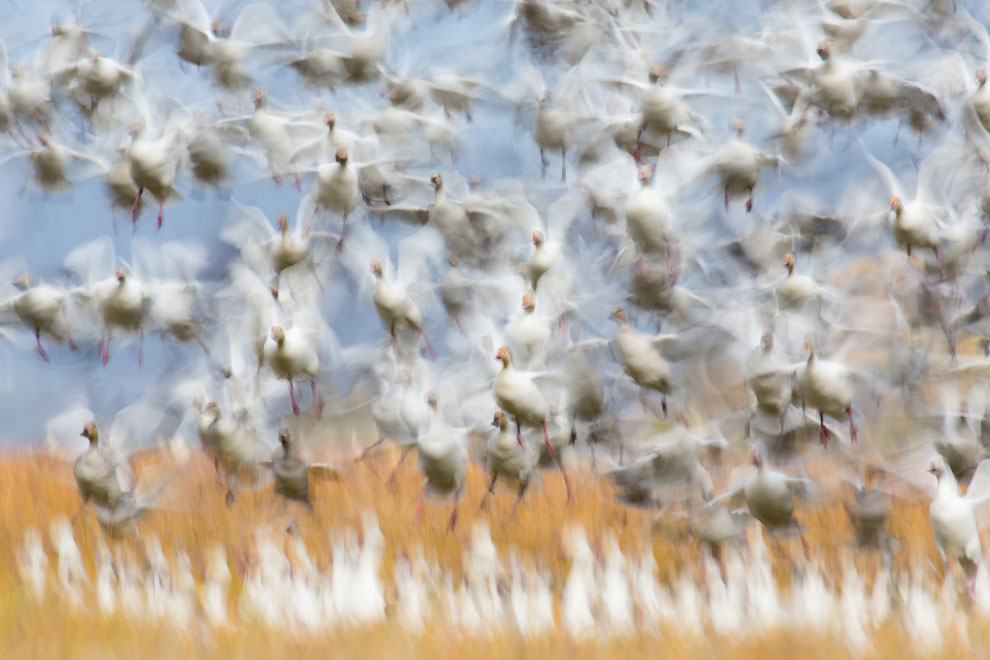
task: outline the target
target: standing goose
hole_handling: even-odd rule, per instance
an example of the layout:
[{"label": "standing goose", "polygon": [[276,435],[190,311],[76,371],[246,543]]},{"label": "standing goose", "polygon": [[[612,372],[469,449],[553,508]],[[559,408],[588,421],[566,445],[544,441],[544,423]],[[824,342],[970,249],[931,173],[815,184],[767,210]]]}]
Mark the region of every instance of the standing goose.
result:
[{"label": "standing goose", "polygon": [[840,421],[848,417],[851,438],[854,443],[858,438],[858,432],[853,419],[852,400],[854,392],[852,372],[843,365],[836,362],[822,360],[816,357],[813,344],[809,338],[804,345],[804,349],[808,351],[808,360],[796,370],[798,393],[804,403],[818,410],[820,417],[820,438],[823,446],[827,446],[830,433],[823,422],[826,414]]},{"label": "standing goose", "polygon": [[549,407],[542,393],[529,376],[514,369],[508,347],[501,347],[496,354],[495,359],[502,362],[502,369],[494,382],[493,391],[496,404],[508,414],[515,418],[516,426],[516,438],[519,445],[523,446],[521,424],[532,426],[541,426],[548,454],[552,457],[555,453],[551,444],[547,429],[547,420],[549,416]]},{"label": "standing goose", "polygon": [[774,295],[778,308],[782,310],[800,308],[811,302],[820,301],[824,292],[818,283],[810,276],[795,274],[795,255],[790,252],[784,256],[783,265],[787,270],[787,275],[774,287]]},{"label": "standing goose", "polygon": [[626,206],[626,217],[628,233],[640,251],[647,254],[658,254],[668,248],[672,217],[666,195],[659,189],[651,185],[654,173],[652,167],[643,165],[639,170],[640,189],[630,198]]}]

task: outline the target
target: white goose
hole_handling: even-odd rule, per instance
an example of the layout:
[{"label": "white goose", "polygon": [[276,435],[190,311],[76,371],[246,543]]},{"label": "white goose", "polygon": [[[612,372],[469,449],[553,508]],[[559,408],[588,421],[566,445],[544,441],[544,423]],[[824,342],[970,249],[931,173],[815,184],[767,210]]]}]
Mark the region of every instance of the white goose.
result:
[{"label": "white goose", "polygon": [[965,496],[960,493],[958,484],[942,458],[937,456],[932,461],[928,470],[939,482],[929,510],[937,550],[945,562],[949,558],[957,560],[971,575],[971,590],[975,584],[978,569],[983,560],[984,555],[976,517],[976,509],[990,499],[990,494],[987,490],[987,480],[990,463],[985,460],[980,463]]},{"label": "white goose", "polygon": [[0,310],[7,309],[11,310],[27,328],[33,331],[36,339],[36,350],[39,356],[47,362],[50,358],[41,343],[41,334],[46,334],[59,342],[65,341],[73,350],[77,348],[69,329],[68,305],[67,292],[59,287],[43,283],[35,284],[29,274],[25,273],[17,276],[12,282],[13,286],[21,292],[0,305]]},{"label": "white goose", "polygon": [[506,325],[504,334],[507,345],[514,356],[517,364],[524,370],[532,370],[545,364],[549,354],[551,332],[546,320],[535,313],[535,301],[532,295],[523,295],[522,306],[522,315]]},{"label": "white goose", "polygon": [[313,324],[305,323],[302,319],[303,314],[297,314],[294,325],[286,329],[279,325],[273,325],[263,350],[265,362],[277,376],[288,380],[292,410],[295,415],[300,415],[300,409],[295,397],[293,380],[301,375],[309,378],[313,397],[314,414],[319,418],[322,409],[321,402],[317,392],[317,379],[319,368],[319,359],[316,348],[316,329]]},{"label": "white goose", "polygon": [[313,215],[307,225],[304,235],[308,235],[313,219],[321,207],[335,213],[343,214],[343,228],[341,234],[341,241],[346,234],[348,215],[356,208],[362,197],[361,195],[357,165],[349,165],[349,155],[346,148],[339,148],[335,155],[335,163],[322,164],[318,167],[313,186],[312,197],[314,205]]},{"label": "white goose", "polygon": [[621,308],[615,308],[610,317],[620,325],[616,338],[619,357],[625,373],[641,387],[659,392],[662,396],[662,408],[665,417],[667,413],[667,396],[674,391],[676,385],[671,377],[669,365],[661,353],[662,348],[676,339],[676,335],[665,335],[654,337],[638,332],[629,326],[625,311]]},{"label": "white goose", "polygon": [[549,407],[541,391],[527,374],[515,370],[512,364],[510,353],[507,347],[501,347],[496,354],[495,359],[501,361],[503,366],[493,385],[493,392],[495,401],[499,407],[514,418],[516,422],[516,438],[519,445],[523,446],[521,424],[532,426],[541,426],[548,454],[552,457],[555,453],[550,441],[547,429],[547,420],[549,416]]},{"label": "white goose", "polygon": [[[181,140],[174,123],[168,123],[156,138],[152,139],[146,136],[147,127],[135,128],[136,133],[125,155],[131,177],[138,188],[138,194],[131,210],[132,221],[136,230],[138,202],[144,190],[150,191],[159,202],[159,211],[157,217],[157,229],[162,227],[164,201],[173,191],[173,185],[182,157]],[[144,122],[149,118],[146,113]]]},{"label": "white goose", "polygon": [[945,213],[944,207],[935,198],[935,187],[943,170],[942,156],[936,152],[922,160],[918,167],[915,197],[908,202],[905,188],[890,169],[875,157],[863,146],[864,155],[887,187],[890,194],[888,207],[890,214],[890,229],[897,246],[905,248],[909,257],[913,246],[933,250],[942,280],[947,278],[940,251],[940,247],[945,229],[941,218]]},{"label": "white goose", "polygon": [[808,352],[808,360],[797,368],[796,375],[798,393],[804,403],[819,410],[820,420],[820,434],[822,445],[826,447],[830,434],[824,423],[825,414],[841,421],[848,418],[852,442],[857,442],[858,432],[852,415],[852,401],[854,393],[853,373],[842,364],[817,358],[814,351],[814,346],[810,339],[805,341],[804,347]]},{"label": "white goose", "polygon": [[779,165],[780,157],[762,152],[741,139],[745,126],[741,120],[736,120],[733,125],[737,133],[711,157],[708,168],[720,178],[723,186],[723,195],[724,209],[728,212],[730,196],[747,195],[746,212],[751,212],[753,207],[753,190],[758,182],[760,169]]},{"label": "white goose", "polygon": [[448,530],[453,530],[456,525],[458,501],[463,490],[467,461],[463,432],[453,428],[442,419],[437,409],[436,393],[430,392],[427,396],[430,419],[428,429],[417,438],[419,467],[424,476],[425,481],[416,510],[416,520],[421,521],[423,513],[423,506],[427,493],[431,492],[442,495],[453,495],[454,500],[452,512],[448,524]]},{"label": "white goose", "polygon": [[626,219],[629,236],[641,251],[648,254],[657,254],[667,249],[672,221],[672,216],[666,196],[660,189],[650,185],[653,178],[653,169],[649,166],[641,166],[639,172],[641,187],[629,200],[626,206]]}]

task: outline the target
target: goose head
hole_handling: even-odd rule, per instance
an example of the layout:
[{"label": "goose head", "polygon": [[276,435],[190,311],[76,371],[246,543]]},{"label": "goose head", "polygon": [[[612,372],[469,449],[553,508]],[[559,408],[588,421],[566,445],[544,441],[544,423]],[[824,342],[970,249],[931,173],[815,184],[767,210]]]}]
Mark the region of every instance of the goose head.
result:
[{"label": "goose head", "polygon": [[123,268],[117,267],[115,270],[115,276],[119,283],[122,284],[125,282],[127,277],[126,272]]},{"label": "goose head", "polygon": [[21,291],[25,291],[29,288],[31,284],[31,280],[29,274],[24,273],[14,278],[11,283],[15,288]]},{"label": "goose head", "polygon": [[773,333],[770,331],[766,331],[761,338],[761,346],[764,351],[768,351],[772,350],[773,346]]},{"label": "goose head", "polygon": [[802,347],[802,355],[806,352],[808,355],[808,362],[813,361],[815,357],[814,344],[813,338],[809,335],[805,340]]},{"label": "goose head", "polygon": [[203,409],[203,413],[207,415],[212,416],[214,420],[219,419],[220,415],[220,410],[218,404],[213,401],[209,401]]},{"label": "goose head", "polygon": [[789,275],[793,274],[795,267],[795,258],[794,254],[790,252],[784,255],[783,261],[783,265],[787,270]]},{"label": "goose head", "polygon": [[333,131],[336,123],[335,115],[331,110],[325,113],[323,120],[323,123],[327,125],[329,133]]},{"label": "goose head", "polygon": [[442,189],[443,185],[443,181],[441,175],[438,173],[433,173],[430,178],[430,181],[434,188],[437,193]]},{"label": "goose head", "polygon": [[94,423],[91,422],[86,424],[80,436],[88,439],[91,446],[97,446],[99,439],[98,427]]},{"label": "goose head", "polygon": [[437,396],[435,392],[431,391],[426,394],[426,401],[428,405],[431,409],[436,410],[437,406]]},{"label": "goose head", "polygon": [[940,455],[932,460],[928,469],[928,473],[933,474],[940,482],[947,472],[947,467],[944,460]]},{"label": "goose head", "polygon": [[383,278],[383,270],[381,262],[376,260],[371,263],[370,270],[375,276],[378,280]]},{"label": "goose head", "polygon": [[976,71],[975,77],[979,87],[982,88],[985,84],[987,80],[987,74],[985,68],[981,68]]},{"label": "goose head", "polygon": [[653,175],[654,171],[652,167],[647,165],[644,165],[639,168],[638,174],[638,178],[644,187],[651,182]]},{"label": "goose head", "polygon": [[496,354],[495,359],[501,361],[503,364],[503,368],[508,368],[511,364],[511,358],[510,353],[508,348],[503,346],[504,347],[499,348]]},{"label": "goose head", "polygon": [[348,152],[346,148],[342,147],[336,151],[335,158],[336,162],[340,164],[342,167],[347,165],[348,159]]},{"label": "goose head", "polygon": [[264,93],[260,90],[255,90],[251,95],[252,102],[257,110],[265,105],[265,97]]},{"label": "goose head", "polygon": [[273,298],[273,299],[277,301],[279,296],[279,291],[276,285],[272,284],[268,287],[269,292]]},{"label": "goose head", "polygon": [[287,215],[283,212],[279,214],[279,215],[276,221],[277,228],[283,235],[287,233],[288,229],[288,224]]},{"label": "goose head", "polygon": [[669,71],[669,65],[665,64],[656,64],[651,66],[648,73],[649,82],[653,84],[661,84],[665,81]]},{"label": "goose head", "polygon": [[284,451],[284,455],[288,457],[290,453],[292,445],[289,429],[284,427],[279,430],[278,435],[279,442]]},{"label": "goose head", "polygon": [[761,451],[758,447],[754,447],[751,452],[750,459],[751,464],[759,469],[763,467],[764,462]]},{"label": "goose head", "polygon": [[621,324],[627,323],[627,318],[625,310],[621,307],[615,307],[610,314],[609,318]]},{"label": "goose head", "polygon": [[532,313],[535,309],[535,301],[532,295],[527,294],[523,296],[522,303],[522,309],[528,313]]},{"label": "goose head", "polygon": [[544,241],[544,236],[540,230],[534,230],[531,237],[533,245],[538,248],[542,245]]},{"label": "goose head", "polygon": [[451,268],[457,268],[459,263],[459,262],[456,256],[451,255],[448,259],[448,263]]},{"label": "goose head", "polygon": [[820,59],[824,61],[828,61],[831,57],[833,42],[829,41],[823,41],[818,44],[816,48],[816,52]]},{"label": "goose head", "polygon": [[505,431],[508,427],[508,419],[506,415],[500,411],[496,411],[493,418],[491,424],[498,428],[502,431]]},{"label": "goose head", "polygon": [[902,200],[897,196],[895,195],[890,197],[888,205],[889,210],[893,210],[896,215],[900,215],[903,209]]},{"label": "goose head", "polygon": [[735,119],[730,122],[730,127],[737,133],[737,137],[741,138],[745,130],[745,121],[741,119]]},{"label": "goose head", "polygon": [[285,330],[280,326],[276,325],[272,327],[270,335],[273,341],[274,341],[280,345],[285,341]]}]

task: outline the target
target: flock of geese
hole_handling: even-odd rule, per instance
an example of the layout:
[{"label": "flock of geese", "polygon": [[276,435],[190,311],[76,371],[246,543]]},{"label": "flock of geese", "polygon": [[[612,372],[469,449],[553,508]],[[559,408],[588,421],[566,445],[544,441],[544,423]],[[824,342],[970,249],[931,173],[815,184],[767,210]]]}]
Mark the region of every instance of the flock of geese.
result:
[{"label": "flock of geese", "polygon": [[[935,545],[948,564],[960,564],[973,594],[985,559],[976,514],[989,495],[990,252],[985,244],[990,208],[990,43],[984,7],[960,3],[884,1],[659,5],[643,0],[400,3],[390,0],[202,5],[200,0],[153,0],[107,36],[96,10],[54,22],[48,36],[3,34],[0,121],[7,176],[24,178],[20,194],[39,206],[76,195],[97,178],[105,190],[105,223],[62,255],[11,255],[2,263],[5,352],[33,353],[35,379],[61,364],[84,362],[89,383],[70,407],[46,411],[49,447],[65,453],[80,434],[89,444],[73,468],[81,499],[110,533],[131,528],[182,470],[132,472],[126,457],[157,443],[186,458],[185,437],[197,436],[229,508],[241,490],[274,482],[277,495],[309,506],[313,475],[347,478],[347,464],[388,443],[416,453],[423,481],[416,518],[430,496],[446,498],[454,531],[469,461],[480,460],[489,477],[483,507],[500,482],[514,485],[515,507],[543,505],[526,491],[544,469],[560,472],[572,499],[568,466],[586,456],[624,502],[692,521],[712,549],[739,537],[742,514],[756,519],[773,539],[802,534],[794,503],[855,492],[850,514],[860,545],[889,554],[896,545],[883,531],[895,498],[928,498]],[[163,339],[153,383],[111,409],[100,394],[135,342],[138,356],[121,379],[141,378],[148,333]],[[828,481],[806,476],[810,463],[827,464]],[[6,218],[14,249],[25,218]],[[54,258],[58,265],[36,270],[29,262]],[[724,589],[732,572],[718,559]]]}]

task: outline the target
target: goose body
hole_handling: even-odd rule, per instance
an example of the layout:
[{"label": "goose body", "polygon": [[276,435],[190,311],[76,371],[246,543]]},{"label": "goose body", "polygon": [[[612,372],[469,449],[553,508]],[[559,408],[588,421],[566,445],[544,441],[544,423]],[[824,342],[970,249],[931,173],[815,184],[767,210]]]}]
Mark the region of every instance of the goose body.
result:
[{"label": "goose body", "polygon": [[821,421],[821,438],[823,445],[827,443],[830,434],[824,425],[824,414],[839,420],[849,419],[851,438],[855,442],[857,438],[857,431],[852,418],[852,400],[854,392],[852,375],[846,367],[838,363],[819,359],[815,356],[813,347],[809,347],[808,361],[798,368],[796,375],[798,392],[803,401],[808,405],[819,410]]},{"label": "goose body", "polygon": [[306,376],[310,379],[314,402],[314,410],[319,417],[320,405],[316,390],[316,382],[319,366],[319,358],[307,332],[299,327],[292,327],[287,330],[277,325],[272,327],[263,349],[264,361],[277,376],[288,381],[293,412],[297,415],[301,413],[294,393],[293,380],[301,376]]},{"label": "goose body", "polygon": [[89,440],[90,445],[84,454],[77,459],[73,470],[79,492],[84,504],[91,502],[100,507],[114,509],[124,501],[124,493],[117,472],[117,467],[109,455],[104,452],[99,445],[99,435],[95,424],[87,424],[81,435]]}]

